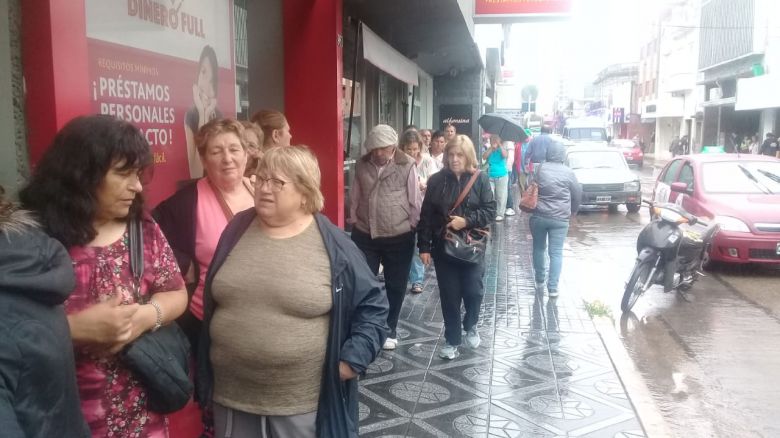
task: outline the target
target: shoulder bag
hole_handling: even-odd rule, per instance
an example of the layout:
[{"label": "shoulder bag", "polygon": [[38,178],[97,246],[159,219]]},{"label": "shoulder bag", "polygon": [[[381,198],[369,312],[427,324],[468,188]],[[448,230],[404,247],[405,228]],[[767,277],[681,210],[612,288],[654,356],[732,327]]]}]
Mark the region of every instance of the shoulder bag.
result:
[{"label": "shoulder bag", "polygon": [[535,177],[541,169],[543,165],[540,165],[538,170],[532,175],[534,176],[533,180],[522,194],[522,197],[519,203],[519,207],[523,212],[532,213],[536,209],[538,201],[538,192],[539,188]]},{"label": "shoulder bag", "polygon": [[[443,238],[443,252],[450,259],[456,262],[469,265],[478,265],[483,261],[490,235],[490,231],[489,227],[454,230],[445,227]],[[460,194],[455,203],[449,212],[449,216],[452,216],[454,212],[462,203],[467,197],[480,173],[478,169],[471,177],[466,186]]]},{"label": "shoulder bag", "polygon": [[[120,359],[134,374],[137,379],[144,385],[148,395],[147,406],[151,411],[163,414],[171,413],[179,410],[187,404],[193,392],[193,385],[189,376],[189,365],[190,345],[187,337],[176,323],[172,322],[156,330],[145,333],[123,349],[120,353]],[[139,304],[147,304],[141,293],[141,280],[144,268],[143,257],[143,236],[141,219],[133,219],[129,225],[129,246],[131,270],[133,274],[135,298]]]}]

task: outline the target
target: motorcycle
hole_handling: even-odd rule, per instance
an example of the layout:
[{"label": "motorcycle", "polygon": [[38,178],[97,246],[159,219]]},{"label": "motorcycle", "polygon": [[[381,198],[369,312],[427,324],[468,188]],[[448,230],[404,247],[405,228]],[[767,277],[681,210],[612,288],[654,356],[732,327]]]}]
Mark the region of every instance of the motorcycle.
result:
[{"label": "motorcycle", "polygon": [[657,204],[644,200],[650,207],[652,220],[640,233],[637,239],[637,260],[626,285],[621,304],[621,311],[629,312],[640,296],[655,284],[663,285],[664,292],[676,291],[687,301],[686,291],[690,289],[699,277],[705,275],[701,272],[709,259],[709,252],[712,241],[719,229],[717,224],[708,224],[675,204]]}]

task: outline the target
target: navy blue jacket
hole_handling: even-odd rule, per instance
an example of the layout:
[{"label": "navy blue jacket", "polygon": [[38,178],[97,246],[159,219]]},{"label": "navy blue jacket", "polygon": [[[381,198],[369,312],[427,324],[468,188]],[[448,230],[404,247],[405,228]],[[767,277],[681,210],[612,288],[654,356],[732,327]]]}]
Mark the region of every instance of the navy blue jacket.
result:
[{"label": "navy blue jacket", "polygon": [[532,163],[542,163],[546,161],[547,150],[552,143],[554,143],[553,138],[548,134],[544,133],[533,138],[529,144],[524,163],[527,166],[529,162]]},{"label": "navy blue jacket", "polygon": [[0,217],[0,436],[7,438],[37,438],[60,437],[87,438],[91,434],[82,415],[77,384],[73,348],[65,312],[62,304],[72,292],[75,282],[72,262],[65,248],[38,228],[31,225],[24,212],[18,211],[7,217]]},{"label": "navy blue jacket", "polygon": [[[358,374],[363,374],[379,353],[389,331],[386,321],[388,313],[388,300],[383,286],[369,268],[362,253],[342,230],[335,226],[324,215],[316,214],[315,218],[330,260],[333,305],[316,422],[317,438],[335,438],[358,437],[358,382],[356,378],[342,383],[339,376],[339,360],[346,361]],[[211,289],[214,278],[229,254],[256,217],[255,209],[249,209],[236,215],[223,232],[207,274],[204,292],[204,317],[199,349],[203,353],[198,355],[197,394],[201,403],[210,401],[213,393],[213,371],[209,356],[210,337],[209,328],[216,306]]]}]

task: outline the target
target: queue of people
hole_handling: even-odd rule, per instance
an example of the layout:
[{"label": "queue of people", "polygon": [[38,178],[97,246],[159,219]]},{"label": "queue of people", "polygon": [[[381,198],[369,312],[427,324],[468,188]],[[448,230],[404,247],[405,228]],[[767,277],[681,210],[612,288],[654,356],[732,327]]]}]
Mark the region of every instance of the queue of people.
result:
[{"label": "queue of people", "polygon": [[[109,116],[79,116],[60,130],[19,196],[20,206],[0,198],[0,250],[24,261],[24,270],[0,264],[0,304],[6,305],[0,327],[7,335],[0,345],[0,423],[10,436],[63,436],[168,437],[168,416],[149,401],[153,392],[124,355],[128,347],[175,323],[191,351],[195,398],[202,412],[203,437],[356,437],[358,433],[358,378],[382,351],[398,347],[398,322],[409,282],[411,294],[422,293],[425,268],[432,264],[436,274],[446,341],[437,356],[453,361],[462,348],[478,348],[481,341],[477,327],[484,291],[485,257],[465,261],[452,254],[452,235],[490,239],[490,225],[504,216],[515,154],[495,135],[483,157],[490,164],[486,172],[480,169],[474,144],[451,125],[440,131],[408,129],[400,135],[389,125],[376,125],[366,136],[363,157],[357,161],[348,221],[353,227],[349,236],[320,213],[324,205],[318,160],[306,145],[292,145],[290,126],[282,113],[264,109],[245,122],[212,116],[191,136],[204,176],[183,183],[174,194],[149,211],[141,194],[153,162],[151,148],[137,127]],[[577,180],[563,170],[555,144],[546,147],[546,163],[538,167],[539,206],[531,217],[537,285],[547,283],[550,297],[557,296],[561,246],[569,215],[577,211]],[[4,396],[21,384],[38,390],[22,396]],[[29,331],[13,332],[20,322],[30,321]],[[35,339],[47,348],[25,350]],[[549,278],[543,253],[549,250]],[[20,368],[35,370],[29,374],[18,374]],[[132,230],[140,226],[140,243]]]}]

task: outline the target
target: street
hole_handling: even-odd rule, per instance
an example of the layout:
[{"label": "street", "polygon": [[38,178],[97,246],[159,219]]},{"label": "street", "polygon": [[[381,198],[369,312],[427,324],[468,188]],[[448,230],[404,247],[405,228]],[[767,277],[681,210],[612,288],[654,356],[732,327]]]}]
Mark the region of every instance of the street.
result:
[{"label": "street", "polygon": [[[779,292],[780,269],[760,266],[718,266],[695,284],[690,293],[690,303],[672,293],[666,294],[657,285],[641,297],[632,312],[621,316],[620,299],[636,255],[636,236],[649,219],[648,208],[644,208],[637,214],[627,214],[622,206],[620,212],[611,215],[604,209],[586,209],[578,215],[570,230],[563,270],[564,290],[576,291],[591,308],[603,302],[603,313],[611,313],[615,328],[658,413],[662,416],[669,436],[685,437],[780,436],[780,419],[776,414],[780,408],[776,389],[780,380],[780,300]],[[645,197],[652,191],[654,175],[659,170],[649,166],[640,171]],[[629,390],[629,394],[636,405],[638,395]],[[625,381],[620,364],[615,363],[621,378]]]}]

